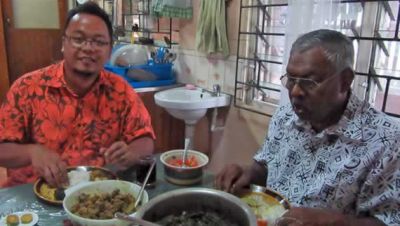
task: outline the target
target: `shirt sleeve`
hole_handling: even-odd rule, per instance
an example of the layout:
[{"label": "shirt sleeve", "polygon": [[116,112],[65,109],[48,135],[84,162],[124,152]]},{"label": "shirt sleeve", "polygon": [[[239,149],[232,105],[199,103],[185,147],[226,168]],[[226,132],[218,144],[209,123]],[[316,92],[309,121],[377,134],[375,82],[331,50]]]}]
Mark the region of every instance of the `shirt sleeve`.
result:
[{"label": "shirt sleeve", "polygon": [[123,131],[123,140],[128,143],[132,142],[135,139],[144,136],[148,136],[155,140],[155,135],[151,123],[151,118],[148,112],[141,99],[135,91],[129,86],[126,92],[127,105],[126,112],[126,116],[124,120]]},{"label": "shirt sleeve", "polygon": [[28,138],[27,136],[28,130],[28,120],[29,116],[26,110],[27,106],[26,99],[22,89],[23,83],[20,79],[15,82],[11,87],[6,96],[0,108],[0,142],[17,142],[19,143],[26,142]]},{"label": "shirt sleeve", "polygon": [[365,214],[376,217],[386,224],[389,225],[400,225],[400,168],[399,170],[400,162],[400,153],[398,140],[400,139],[398,137],[394,148],[388,148],[382,158],[377,163],[374,169],[371,170],[367,176],[367,180],[361,188],[360,196],[358,200],[357,211],[361,215]]}]

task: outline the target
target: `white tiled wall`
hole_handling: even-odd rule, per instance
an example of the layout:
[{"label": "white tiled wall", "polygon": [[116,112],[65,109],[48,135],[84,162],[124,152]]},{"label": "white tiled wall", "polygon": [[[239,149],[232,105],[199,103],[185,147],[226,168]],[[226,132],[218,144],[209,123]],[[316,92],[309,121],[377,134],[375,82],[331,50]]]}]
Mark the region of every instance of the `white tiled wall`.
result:
[{"label": "white tiled wall", "polygon": [[231,56],[225,59],[215,56],[206,56],[205,54],[192,50],[175,47],[174,51],[179,55],[175,63],[174,68],[177,74],[177,79],[179,83],[192,84],[212,91],[213,84],[218,84],[221,86],[222,92],[234,95],[234,88],[236,69],[236,56]]}]

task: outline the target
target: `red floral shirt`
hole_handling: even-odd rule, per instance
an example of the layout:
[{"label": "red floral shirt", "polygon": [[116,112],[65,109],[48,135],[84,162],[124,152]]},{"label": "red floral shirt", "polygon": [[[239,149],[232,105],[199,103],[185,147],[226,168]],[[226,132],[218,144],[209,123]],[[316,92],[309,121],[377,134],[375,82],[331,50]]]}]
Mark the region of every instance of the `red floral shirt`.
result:
[{"label": "red floral shirt", "polygon": [[[98,153],[100,148],[110,146],[113,142],[121,140],[129,143],[136,138],[143,136],[149,136],[155,138],[151,123],[151,119],[139,96],[121,77],[104,70],[100,72],[99,80],[84,97],[79,97],[68,88],[64,79],[63,67],[64,61],[45,68],[26,74],[13,83],[0,109],[0,142],[14,142],[24,144],[34,143],[41,144],[60,154],[61,158],[70,166],[83,165],[100,166],[104,165],[104,157]],[[11,186],[24,183],[34,182],[38,177],[34,174],[31,166],[15,169],[8,169],[8,180],[4,186]]]}]

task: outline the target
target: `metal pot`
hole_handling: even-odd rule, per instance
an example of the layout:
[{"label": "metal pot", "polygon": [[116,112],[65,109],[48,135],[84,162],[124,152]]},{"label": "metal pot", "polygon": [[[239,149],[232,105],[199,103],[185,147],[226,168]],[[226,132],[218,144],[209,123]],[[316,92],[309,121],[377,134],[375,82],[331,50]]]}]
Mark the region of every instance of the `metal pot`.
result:
[{"label": "metal pot", "polygon": [[205,188],[185,188],[183,189],[179,189],[164,193],[152,199],[138,210],[136,216],[145,220],[156,222],[169,215],[174,215],[179,216],[183,211],[190,212],[195,211],[212,212],[216,213],[221,217],[225,219],[229,219],[231,222],[241,226],[257,226],[257,221],[256,217],[250,208],[237,197],[225,192],[217,190]]}]

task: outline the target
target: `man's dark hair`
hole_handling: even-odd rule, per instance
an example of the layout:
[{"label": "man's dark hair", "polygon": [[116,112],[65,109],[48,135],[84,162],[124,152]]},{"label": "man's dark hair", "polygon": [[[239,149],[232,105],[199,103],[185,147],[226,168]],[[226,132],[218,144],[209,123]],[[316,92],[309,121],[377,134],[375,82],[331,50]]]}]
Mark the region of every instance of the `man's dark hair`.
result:
[{"label": "man's dark hair", "polygon": [[90,1],[87,2],[74,8],[69,11],[67,16],[66,21],[64,28],[64,33],[67,28],[73,16],[80,13],[94,15],[102,19],[105,23],[107,27],[108,31],[111,40],[112,42],[113,36],[113,31],[112,24],[108,15],[102,8],[100,8],[98,4],[94,2]]}]

